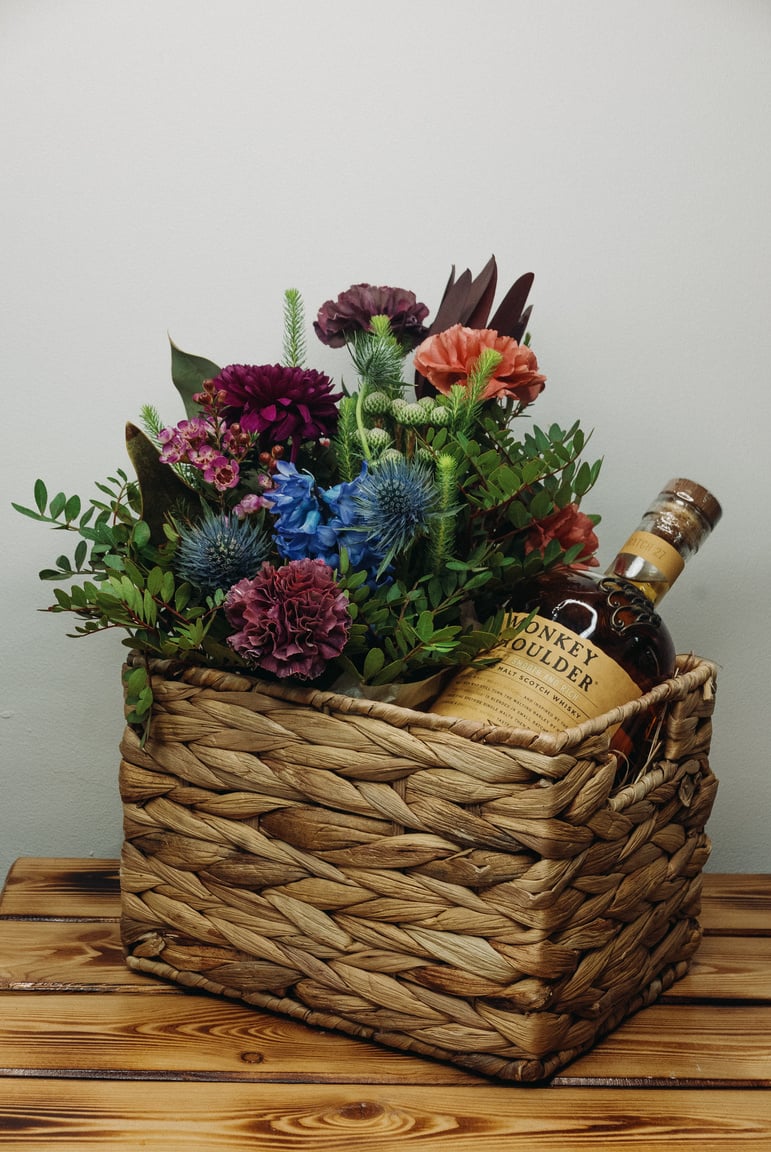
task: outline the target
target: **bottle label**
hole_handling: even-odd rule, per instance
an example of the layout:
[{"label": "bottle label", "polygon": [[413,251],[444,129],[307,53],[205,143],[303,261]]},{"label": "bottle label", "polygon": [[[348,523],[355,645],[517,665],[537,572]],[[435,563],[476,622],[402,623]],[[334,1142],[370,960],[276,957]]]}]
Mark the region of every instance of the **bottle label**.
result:
[{"label": "bottle label", "polygon": [[572,727],[640,696],[642,690],[618,664],[585,638],[551,620],[538,616],[529,619],[526,613],[513,613],[506,619],[509,627],[528,620],[521,632],[490,654],[500,658],[497,664],[485,669],[466,669],[457,676],[432,706],[433,712],[504,726],[551,732]]},{"label": "bottle label", "polygon": [[641,530],[637,530],[631,535],[623,547],[619,550],[619,554],[630,554],[641,558],[652,565],[661,572],[670,586],[675,581],[682,571],[685,564],[684,558],[673,545],[656,534]]}]

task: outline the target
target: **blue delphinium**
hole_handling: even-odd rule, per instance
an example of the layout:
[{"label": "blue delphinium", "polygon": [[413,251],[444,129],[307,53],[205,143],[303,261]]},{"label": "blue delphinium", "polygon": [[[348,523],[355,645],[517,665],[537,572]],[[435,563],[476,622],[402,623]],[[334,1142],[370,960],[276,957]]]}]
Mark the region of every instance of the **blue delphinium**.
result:
[{"label": "blue delphinium", "polygon": [[294,464],[279,461],[273,479],[273,488],[264,496],[274,515],[274,533],[278,550],[282,557],[291,560],[317,557],[321,555],[318,532],[321,521],[321,508],[314,490],[314,479],[309,473],[298,471]]},{"label": "blue delphinium", "polygon": [[345,549],[352,571],[367,571],[371,583],[382,564],[383,554],[373,544],[356,498],[362,482],[367,473],[367,466],[363,463],[360,475],[350,482],[342,482],[328,489],[315,490],[313,477],[309,473],[299,472],[293,464],[282,462],[278,464],[274,478],[274,487],[265,497],[274,515],[274,533],[279,554],[288,559],[322,559],[331,569],[339,571],[341,566],[341,550]]},{"label": "blue delphinium", "polygon": [[269,554],[271,546],[270,537],[256,524],[240,520],[230,513],[216,513],[206,506],[200,523],[180,528],[180,539],[174,562],[179,575],[208,595],[219,589],[228,589],[243,578],[253,577]]},{"label": "blue delphinium", "polygon": [[320,534],[326,545],[339,559],[341,548],[347,552],[351,569],[355,571],[367,571],[369,585],[377,584],[376,576],[382,564],[384,554],[373,543],[358,500],[358,496],[368,472],[367,465],[363,462],[359,476],[350,482],[343,482],[322,492],[322,499],[331,514]]}]

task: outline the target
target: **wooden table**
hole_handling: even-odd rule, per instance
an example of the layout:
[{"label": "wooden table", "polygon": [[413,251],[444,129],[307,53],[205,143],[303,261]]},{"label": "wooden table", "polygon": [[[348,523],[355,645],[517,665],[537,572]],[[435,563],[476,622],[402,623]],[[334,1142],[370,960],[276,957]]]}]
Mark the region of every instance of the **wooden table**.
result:
[{"label": "wooden table", "polygon": [[122,965],[117,861],[25,858],[13,866],[0,899],[0,1146],[78,1152],[93,1150],[317,1150],[336,1152],[347,1145],[380,1152],[472,1149],[476,1152],[627,1152],[654,1149],[687,1152],[771,1149],[771,876],[707,875],[702,919],[706,936],[687,978],[543,1087],[497,1084],[455,1068],[401,1054],[132,973]]}]

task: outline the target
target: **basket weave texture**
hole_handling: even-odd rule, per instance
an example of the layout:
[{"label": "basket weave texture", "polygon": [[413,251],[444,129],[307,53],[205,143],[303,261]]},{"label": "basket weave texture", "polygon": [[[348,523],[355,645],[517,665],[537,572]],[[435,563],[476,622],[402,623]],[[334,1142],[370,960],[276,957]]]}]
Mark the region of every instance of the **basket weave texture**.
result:
[{"label": "basket weave texture", "polygon": [[[503,729],[206,669],[173,670],[159,662],[153,669],[154,710],[150,737],[144,747],[129,727],[122,742],[121,788],[126,826],[121,875],[123,942],[130,968],[486,1074],[520,1082],[546,1079],[683,975],[698,944],[701,874],[710,846],[704,830],[718,785],[708,763],[715,666],[693,657],[679,661],[679,672],[638,701],[574,729],[554,735]],[[609,751],[609,727],[655,705],[665,714],[659,758],[634,783],[618,786],[616,757]]]}]

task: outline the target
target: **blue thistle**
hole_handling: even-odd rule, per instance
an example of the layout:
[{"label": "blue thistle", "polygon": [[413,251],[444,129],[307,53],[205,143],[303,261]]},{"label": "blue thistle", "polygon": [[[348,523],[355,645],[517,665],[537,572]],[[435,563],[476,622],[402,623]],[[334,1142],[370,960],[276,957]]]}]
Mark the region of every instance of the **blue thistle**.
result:
[{"label": "blue thistle", "polygon": [[365,527],[368,534],[370,547],[384,557],[382,568],[426,531],[439,506],[438,494],[430,465],[420,462],[410,462],[396,455],[386,457],[361,479],[355,498],[359,514],[359,522]]},{"label": "blue thistle", "polygon": [[246,520],[242,521],[229,513],[216,513],[205,507],[203,518],[199,523],[180,529],[180,539],[175,558],[175,566],[179,575],[208,595],[219,589],[228,589],[241,579],[253,577],[269,554],[271,546],[270,538],[257,525]]}]

